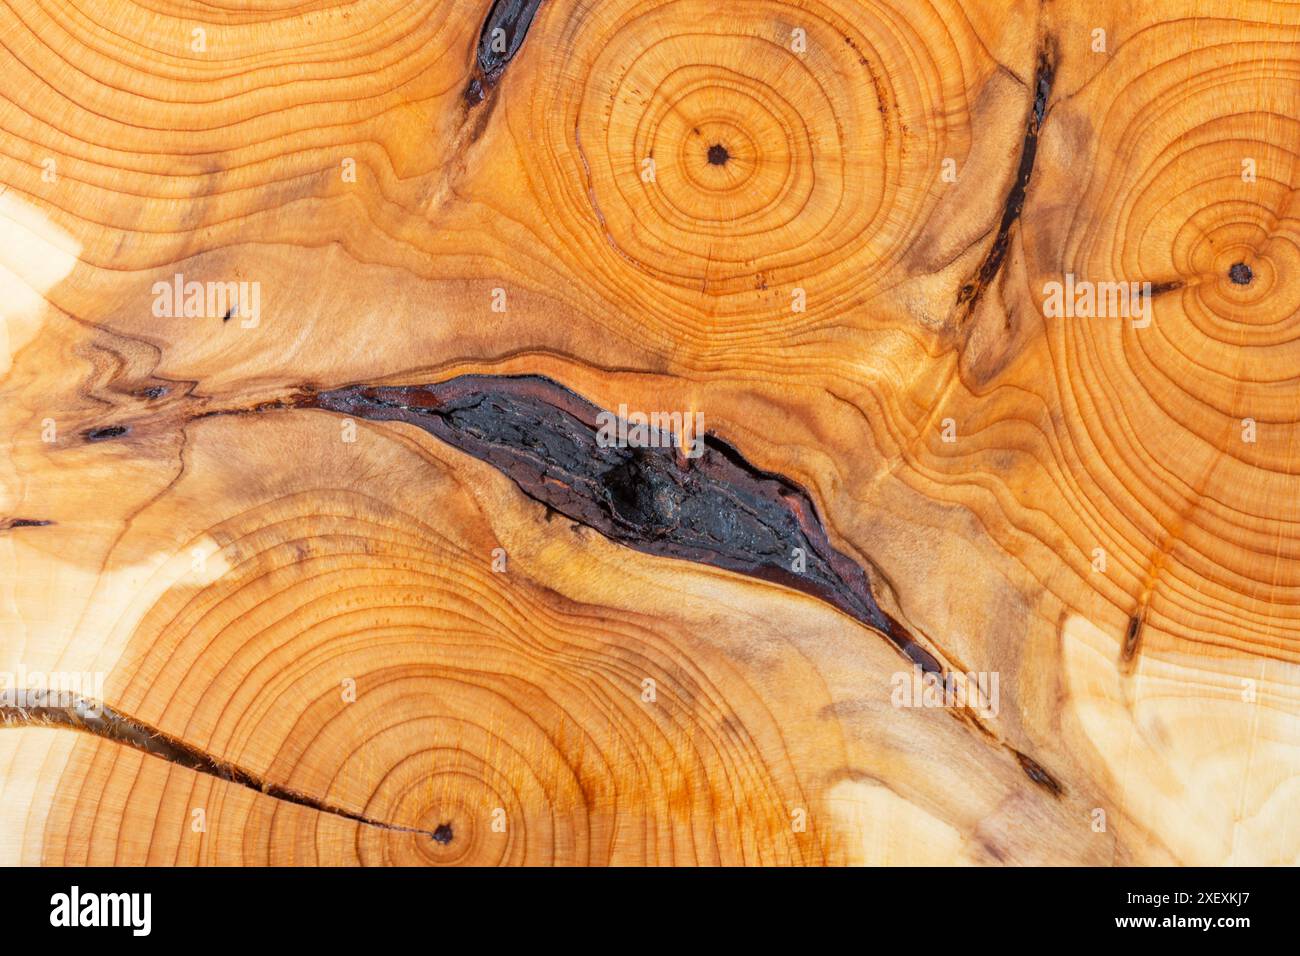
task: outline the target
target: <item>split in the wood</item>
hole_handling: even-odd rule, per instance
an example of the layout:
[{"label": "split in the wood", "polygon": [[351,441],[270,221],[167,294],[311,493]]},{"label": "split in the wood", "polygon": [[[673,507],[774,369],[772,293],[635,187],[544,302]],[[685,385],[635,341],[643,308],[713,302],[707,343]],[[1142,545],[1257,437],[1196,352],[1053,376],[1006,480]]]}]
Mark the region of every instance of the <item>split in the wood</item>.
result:
[{"label": "split in the wood", "polygon": [[956,305],[965,307],[965,317],[971,314],[999,272],[1009,251],[1010,235],[1013,227],[1021,216],[1036,158],[1040,131],[1049,104],[1056,68],[1056,55],[1054,43],[1048,38],[1040,47],[1032,90],[1033,98],[1026,121],[1026,125],[1016,177],[1004,202],[1002,216],[993,242],[975,275],[960,288]]},{"label": "split in the wood", "polygon": [[46,519],[16,518],[5,518],[0,520],[0,531],[6,531],[19,528],[38,527],[43,527],[52,525],[56,522]]},{"label": "split in the wood", "polygon": [[89,430],[84,433],[84,437],[87,442],[97,442],[104,441],[123,436],[129,432],[129,428],[125,426],[116,425],[102,427]]},{"label": "split in the wood", "polygon": [[1144,621],[1145,609],[1142,616],[1132,616],[1129,621],[1121,651],[1121,660],[1127,663],[1133,659],[1137,651],[1139,644]]},{"label": "split in the wood", "polygon": [[1061,784],[1037,762],[1020,751],[1013,751],[1020,765],[1030,780],[1046,790],[1054,796],[1060,797],[1064,792]]},{"label": "split in the wood", "polygon": [[481,102],[496,84],[507,66],[522,46],[541,0],[495,0],[482,27],[477,47],[475,68],[470,83],[465,92],[465,99],[472,107]]},{"label": "split in the wood", "polygon": [[740,453],[714,434],[704,435],[696,458],[669,447],[626,447],[600,441],[599,408],[559,384],[539,376],[505,377],[467,375],[434,385],[350,387],[305,395],[293,403],[373,420],[395,420],[413,424],[505,473],[531,498],[617,542],[643,552],[710,565],[778,583],[824,600],[882,633],[925,671],[941,672],[941,663],[877,604],[863,569],[832,546],[807,492],[789,479],[754,468]]},{"label": "split in the wood", "polygon": [[139,720],[121,713],[100,701],[59,691],[24,690],[22,703],[0,705],[0,723],[7,727],[57,727],[77,730],[131,747],[144,753],[210,776],[256,791],[278,800],[348,819],[368,826],[438,838],[437,832],[389,823],[324,802],[294,789],[269,781],[237,765],[221,760],[205,751]]}]

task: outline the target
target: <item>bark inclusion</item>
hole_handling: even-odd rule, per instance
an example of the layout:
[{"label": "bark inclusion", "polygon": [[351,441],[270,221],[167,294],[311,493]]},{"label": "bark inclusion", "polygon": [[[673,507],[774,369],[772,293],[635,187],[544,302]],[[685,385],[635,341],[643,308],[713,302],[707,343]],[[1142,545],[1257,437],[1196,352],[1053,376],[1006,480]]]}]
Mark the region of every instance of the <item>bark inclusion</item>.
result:
[{"label": "bark inclusion", "polygon": [[940,662],[877,604],[863,569],[831,544],[807,492],[789,479],[758,470],[718,436],[706,433],[699,457],[685,457],[663,440],[651,443],[657,447],[617,447],[598,442],[597,407],[555,382],[540,376],[507,377],[468,375],[433,385],[367,387],[360,385],[306,395],[294,403],[373,420],[410,423],[507,474],[529,497],[621,544],[647,553],[702,563],[778,583],[822,599],[885,635],[902,653],[929,672],[942,672]]}]

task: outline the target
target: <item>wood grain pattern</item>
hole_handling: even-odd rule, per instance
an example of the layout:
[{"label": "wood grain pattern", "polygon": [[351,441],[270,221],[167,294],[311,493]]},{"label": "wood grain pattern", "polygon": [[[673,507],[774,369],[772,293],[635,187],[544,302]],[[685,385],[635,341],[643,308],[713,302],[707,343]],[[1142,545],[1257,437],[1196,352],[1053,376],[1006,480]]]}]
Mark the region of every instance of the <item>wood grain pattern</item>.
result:
[{"label": "wood grain pattern", "polygon": [[[206,4],[167,0],[0,0],[0,678],[44,689],[0,701],[0,862],[32,864],[1286,864],[1300,857],[1300,492],[1300,253],[1300,9],[1287,3],[862,0],[470,0]],[[677,415],[675,428],[630,438],[641,415]],[[600,424],[621,419],[624,439],[605,443]],[[936,679],[958,698],[925,703]],[[698,455],[683,429],[700,420]]]}]

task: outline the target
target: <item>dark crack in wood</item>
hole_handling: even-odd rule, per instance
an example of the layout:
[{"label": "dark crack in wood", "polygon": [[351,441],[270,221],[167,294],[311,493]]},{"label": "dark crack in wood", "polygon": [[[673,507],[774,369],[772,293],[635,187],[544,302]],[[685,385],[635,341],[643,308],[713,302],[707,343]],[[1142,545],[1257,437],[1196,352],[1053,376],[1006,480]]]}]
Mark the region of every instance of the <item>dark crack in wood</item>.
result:
[{"label": "dark crack in wood", "polygon": [[324,802],[294,789],[269,781],[246,769],[218,758],[197,747],[97,701],[81,696],[70,697],[62,691],[22,690],[22,704],[8,703],[0,707],[0,724],[6,727],[40,726],[73,729],[118,743],[197,772],[253,790],[278,800],[347,819],[370,827],[434,837],[433,832],[386,822]]},{"label": "dark crack in wood", "polygon": [[129,427],[118,425],[113,425],[89,430],[84,433],[84,439],[88,442],[97,442],[109,440],[126,435],[129,431]]},{"label": "dark crack in wood", "polygon": [[464,95],[471,107],[480,103],[495,86],[508,65],[521,48],[542,0],[495,0],[486,18],[480,33],[473,75]]},{"label": "dark crack in wood", "polygon": [[528,497],[618,543],[646,553],[710,565],[776,583],[818,597],[886,636],[906,657],[929,672],[942,673],[940,662],[877,604],[863,568],[832,546],[808,492],[789,479],[754,468],[736,449],[712,433],[702,436],[702,454],[690,459],[671,447],[607,447],[598,440],[598,408],[564,387],[541,376],[508,377],[467,375],[434,385],[368,387],[361,385],[309,394],[295,403],[366,419],[410,423],[504,472]]},{"label": "dark crack in wood", "polygon": [[42,527],[53,525],[54,521],[46,519],[16,518],[8,518],[0,519],[0,531],[6,531],[19,528]]},{"label": "dark crack in wood", "polygon": [[1022,769],[1030,780],[1047,791],[1053,796],[1059,798],[1064,792],[1062,785],[1038,763],[1021,751],[1012,750]]},{"label": "dark crack in wood", "polygon": [[1133,659],[1139,646],[1143,624],[1143,616],[1131,616],[1121,650],[1121,661],[1127,663]]},{"label": "dark crack in wood", "polygon": [[1011,231],[1022,213],[1035,163],[1040,130],[1047,110],[1055,75],[1055,47],[1049,39],[1040,46],[1033,86],[1033,98],[1027,118],[1016,177],[1004,203],[1002,214],[994,240],[976,274],[962,286],[958,293],[957,304],[965,307],[965,316],[969,317],[1003,266],[1009,249]]}]

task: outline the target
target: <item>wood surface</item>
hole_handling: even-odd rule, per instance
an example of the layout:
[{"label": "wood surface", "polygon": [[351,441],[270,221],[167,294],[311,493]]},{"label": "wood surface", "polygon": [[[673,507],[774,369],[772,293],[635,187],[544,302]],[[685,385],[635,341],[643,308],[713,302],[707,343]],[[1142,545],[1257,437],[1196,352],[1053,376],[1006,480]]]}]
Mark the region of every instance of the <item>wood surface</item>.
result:
[{"label": "wood surface", "polygon": [[[1253,0],[750,0],[237,0],[2,0],[0,26],[0,668],[13,685],[85,678],[74,691],[29,690],[0,705],[0,862],[13,864],[342,865],[1286,864],[1300,858],[1300,156],[1300,6]],[[1134,315],[1060,313],[1050,284],[1135,283]],[[679,412],[678,448],[604,442],[602,423]],[[923,707],[907,693],[938,680],[965,696]]]}]

